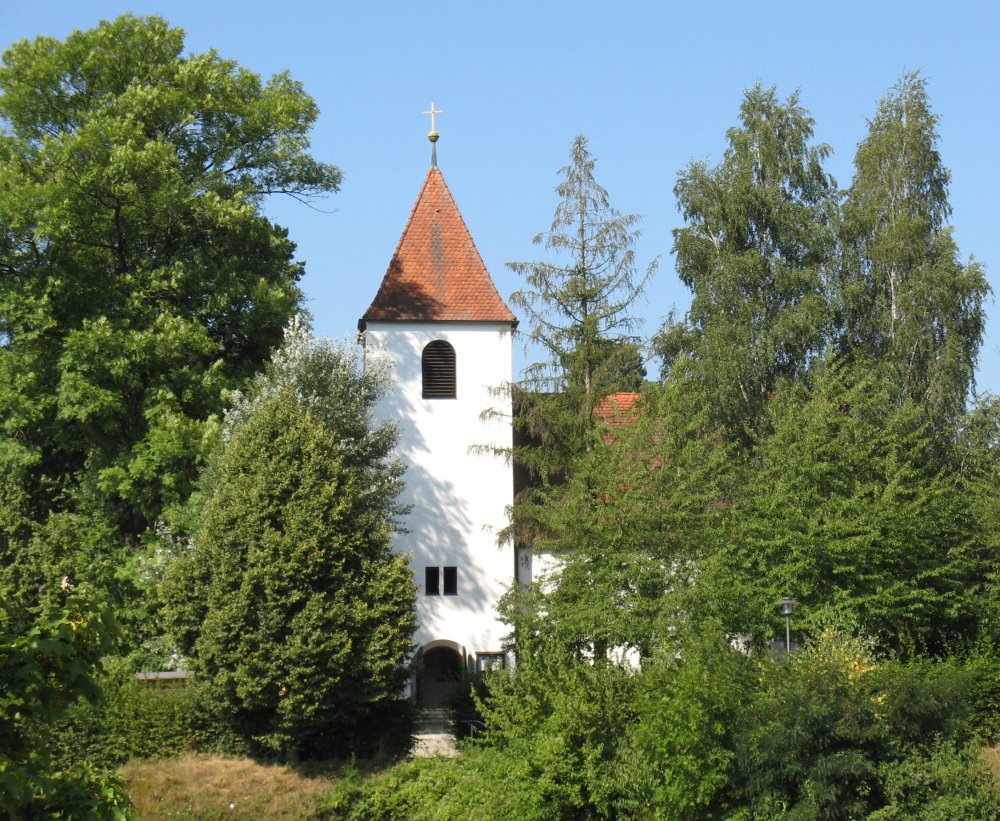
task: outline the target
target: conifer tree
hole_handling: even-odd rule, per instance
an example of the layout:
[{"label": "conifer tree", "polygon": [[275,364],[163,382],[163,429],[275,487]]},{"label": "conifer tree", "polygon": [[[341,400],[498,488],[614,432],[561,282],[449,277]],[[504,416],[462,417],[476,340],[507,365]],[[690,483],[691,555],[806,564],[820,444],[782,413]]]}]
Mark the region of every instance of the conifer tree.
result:
[{"label": "conifer tree", "polygon": [[276,753],[322,754],[370,751],[366,745],[383,731],[372,716],[391,712],[408,674],[404,662],[415,628],[414,585],[407,557],[391,552],[390,540],[398,505],[402,466],[389,455],[395,443],[395,427],[372,422],[372,407],[384,384],[386,370],[373,363],[364,371],[357,353],[326,343],[313,343],[303,328],[293,325],[275,360],[231,410],[221,447],[204,474],[200,497],[193,500],[191,546],[182,549],[162,585],[169,627],[238,734],[258,750]]},{"label": "conifer tree", "polygon": [[[559,170],[562,179],[555,189],[560,198],[549,230],[532,239],[553,255],[548,262],[510,262],[507,266],[524,278],[525,287],[513,294],[511,300],[523,313],[529,329],[527,339],[538,345],[546,358],[527,367],[519,388],[530,393],[536,411],[521,418],[531,426],[531,432],[561,451],[562,459],[591,445],[594,405],[605,395],[635,385],[642,368],[635,331],[638,320],[629,312],[657,267],[655,260],[641,273],[636,270],[634,246],[638,236],[639,215],[622,214],[611,206],[607,194],[594,177],[596,158],[591,155],[585,136],[575,137],[568,165]],[[544,395],[557,397],[546,402]]]}]

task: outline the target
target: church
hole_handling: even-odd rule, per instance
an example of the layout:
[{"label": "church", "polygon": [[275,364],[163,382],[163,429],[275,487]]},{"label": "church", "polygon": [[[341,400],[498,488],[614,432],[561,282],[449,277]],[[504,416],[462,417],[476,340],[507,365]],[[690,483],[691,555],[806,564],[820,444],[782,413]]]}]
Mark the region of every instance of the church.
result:
[{"label": "church", "polygon": [[502,644],[508,629],[499,619],[495,606],[506,589],[518,578],[516,547],[498,541],[498,534],[507,524],[514,493],[512,466],[500,452],[509,452],[513,435],[508,412],[485,418],[482,413],[504,401],[496,391],[512,382],[512,337],[517,320],[498,292],[436,162],[437,133],[431,125],[432,162],[377,293],[359,322],[367,358],[376,351],[392,359],[394,379],[376,412],[380,419],[394,421],[401,432],[397,451],[407,465],[406,487],[399,501],[412,507],[403,532],[394,536],[394,549],[409,555],[418,588],[416,650],[411,694],[422,707],[442,706],[462,665],[472,665],[480,670],[507,663]]}]

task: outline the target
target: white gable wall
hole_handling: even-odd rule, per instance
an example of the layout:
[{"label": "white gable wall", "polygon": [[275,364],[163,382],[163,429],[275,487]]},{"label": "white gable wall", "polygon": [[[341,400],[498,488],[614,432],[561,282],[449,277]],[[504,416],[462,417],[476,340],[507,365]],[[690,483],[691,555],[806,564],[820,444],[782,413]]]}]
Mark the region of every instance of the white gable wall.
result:
[{"label": "white gable wall", "polygon": [[[400,430],[399,452],[407,464],[406,487],[400,500],[413,507],[404,524],[410,532],[394,536],[394,549],[409,554],[418,587],[416,643],[421,646],[433,641],[456,642],[472,660],[477,652],[499,652],[507,627],[497,620],[496,603],[515,577],[514,548],[509,544],[497,546],[497,534],[507,523],[507,509],[513,502],[512,469],[501,456],[471,452],[479,446],[510,448],[512,436],[508,401],[490,391],[510,382],[512,375],[511,325],[501,323],[415,322],[367,322],[365,350],[386,352],[394,362],[393,385],[376,410],[380,418],[397,422]],[[422,399],[421,350],[433,340],[447,340],[456,351],[456,399]],[[425,595],[424,570],[426,566],[458,568],[458,595]],[[505,406],[505,418],[487,422],[480,418],[485,409]]]}]

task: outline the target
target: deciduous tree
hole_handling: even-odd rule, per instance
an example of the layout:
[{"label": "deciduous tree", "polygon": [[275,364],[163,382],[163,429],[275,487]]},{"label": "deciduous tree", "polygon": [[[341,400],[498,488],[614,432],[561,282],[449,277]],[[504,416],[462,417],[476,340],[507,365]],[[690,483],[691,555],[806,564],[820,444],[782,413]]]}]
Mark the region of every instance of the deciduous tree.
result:
[{"label": "deciduous tree", "polygon": [[713,168],[703,161],[693,162],[680,173],[674,191],[686,224],[673,232],[678,276],[692,292],[691,308],[683,321],[669,320],[660,331],[656,345],[664,363],[664,374],[687,380],[729,435],[747,442],[756,429],[768,396],[782,380],[796,380],[806,371],[812,358],[822,349],[827,318],[824,273],[833,250],[832,222],[836,212],[835,184],[822,167],[830,147],[813,144],[813,121],[795,93],[781,103],[774,88],[757,85],[747,91],[740,110],[740,124],[727,131],[728,146],[721,162]]},{"label": "deciduous tree", "polygon": [[729,631],[765,640],[779,633],[778,599],[790,594],[800,602],[795,618],[798,629],[809,633],[833,613],[857,623],[883,650],[903,654],[926,652],[943,655],[975,636],[986,593],[983,586],[991,562],[982,530],[969,506],[971,483],[932,456],[930,425],[912,401],[896,406],[889,381],[876,363],[829,362],[816,369],[812,386],[788,386],[776,394],[766,411],[772,434],[760,440],[748,463],[745,483],[733,497],[729,531],[718,552],[701,563],[703,593],[721,604]]},{"label": "deciduous tree", "polygon": [[532,512],[533,549],[557,558],[555,577],[541,581],[545,594],[536,601],[519,601],[508,613],[522,645],[531,634],[544,635],[563,652],[583,659],[612,648],[639,657],[648,657],[669,621],[685,608],[684,597],[695,576],[698,562],[719,547],[727,514],[727,494],[741,473],[732,458],[732,447],[705,433],[706,419],[696,402],[688,400],[677,385],[647,393],[620,428],[603,428],[604,435],[591,450],[574,459],[572,476]]},{"label": "deciduous tree", "polygon": [[842,230],[844,251],[836,282],[838,318],[837,341],[841,351],[859,350],[864,356],[887,363],[899,403],[907,399],[924,406],[938,429],[954,426],[963,411],[970,393],[984,329],[983,301],[989,291],[982,266],[973,261],[963,263],[947,221],[952,211],[948,198],[949,175],[938,150],[937,116],[931,111],[925,80],[916,73],[904,75],[880,103],[855,157],[855,173],[845,206]]},{"label": "deciduous tree", "polygon": [[[113,536],[102,548],[110,556],[126,543],[134,546],[167,505],[181,503],[190,492],[211,426],[210,418],[221,411],[224,392],[244,384],[280,341],[282,327],[298,308],[301,266],[284,229],[272,224],[261,211],[267,196],[281,193],[304,199],[338,190],[341,172],[308,154],[308,132],[318,113],[313,100],[285,73],[263,83],[259,76],[212,52],[184,55],[184,33],[157,17],[125,16],[59,41],[45,37],[17,43],[5,53],[0,73],[0,427],[3,464],[32,465],[24,475],[28,519],[40,525],[51,512],[84,517]],[[62,568],[109,588],[112,578],[93,579],[101,561]]]}]

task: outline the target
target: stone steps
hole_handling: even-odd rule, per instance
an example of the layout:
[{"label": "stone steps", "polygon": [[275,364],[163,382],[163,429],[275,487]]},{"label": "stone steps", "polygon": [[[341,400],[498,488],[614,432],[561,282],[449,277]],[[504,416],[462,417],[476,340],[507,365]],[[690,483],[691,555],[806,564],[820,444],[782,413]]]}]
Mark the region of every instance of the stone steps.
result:
[{"label": "stone steps", "polygon": [[419,733],[451,733],[452,713],[448,708],[422,708],[418,713],[416,720],[416,728]]},{"label": "stone steps", "polygon": [[447,708],[424,708],[419,711],[417,717],[415,739],[412,755],[416,757],[428,757],[441,755],[448,756],[454,755],[458,752],[452,731],[452,712]]},{"label": "stone steps", "polygon": [[454,756],[458,754],[458,750],[454,736],[449,733],[441,734],[418,734],[414,736],[414,743],[411,754],[414,757]]}]

